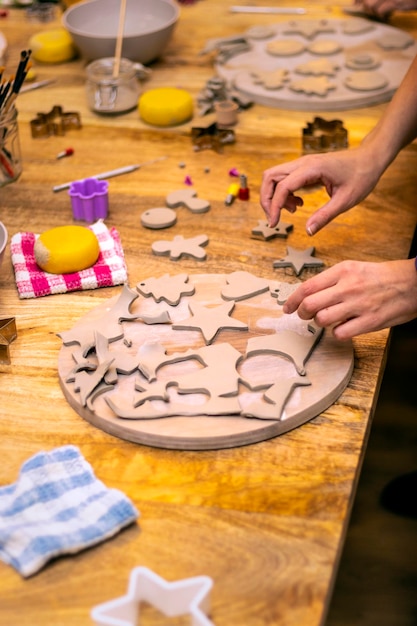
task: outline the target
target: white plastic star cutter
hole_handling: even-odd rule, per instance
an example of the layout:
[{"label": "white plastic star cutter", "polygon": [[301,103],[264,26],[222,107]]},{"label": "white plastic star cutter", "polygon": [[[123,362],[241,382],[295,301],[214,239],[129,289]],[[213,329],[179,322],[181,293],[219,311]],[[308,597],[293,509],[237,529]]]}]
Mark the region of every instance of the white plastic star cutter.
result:
[{"label": "white plastic star cutter", "polygon": [[137,567],[132,570],[126,595],[94,607],[91,612],[91,617],[97,626],[135,626],[139,624],[140,602],[147,602],[157,609],[167,617],[190,615],[190,626],[216,626],[207,616],[210,606],[210,593],[213,583],[212,579],[206,576],[195,577],[172,582],[166,581],[147,568],[143,567]]}]

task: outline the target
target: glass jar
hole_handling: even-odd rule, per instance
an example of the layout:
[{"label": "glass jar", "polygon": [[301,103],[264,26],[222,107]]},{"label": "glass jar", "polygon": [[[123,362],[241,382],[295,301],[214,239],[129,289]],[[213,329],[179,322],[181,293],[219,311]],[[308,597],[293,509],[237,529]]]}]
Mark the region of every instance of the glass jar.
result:
[{"label": "glass jar", "polygon": [[86,69],[87,73],[86,89],[88,105],[91,110],[100,113],[114,114],[123,113],[133,109],[137,106],[139,95],[138,71],[142,68],[141,64],[134,63],[127,59],[120,59],[120,63],[119,70],[116,76],[113,76],[115,64],[115,57],[109,57],[96,60],[89,64]]},{"label": "glass jar", "polygon": [[7,112],[0,111],[0,187],[4,186],[18,179],[22,172],[22,167],[18,127],[18,111],[13,105]]}]

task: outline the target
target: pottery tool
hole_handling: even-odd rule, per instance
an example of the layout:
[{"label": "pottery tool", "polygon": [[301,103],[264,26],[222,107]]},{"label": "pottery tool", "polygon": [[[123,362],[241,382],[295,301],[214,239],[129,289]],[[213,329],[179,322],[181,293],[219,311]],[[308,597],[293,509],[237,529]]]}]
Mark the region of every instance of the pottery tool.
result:
[{"label": "pottery tool", "polygon": [[[139,164],[135,164],[119,168],[92,176],[89,178],[94,178],[100,180],[121,175],[132,172],[139,169],[144,166],[163,160],[168,157],[164,156]],[[61,191],[69,188],[75,181],[69,181],[71,182],[64,183],[60,185],[55,186],[51,189],[55,192]]]},{"label": "pottery tool", "polygon": [[46,80],[39,81],[23,86],[20,90],[20,94],[28,92],[37,89],[41,88],[55,82],[55,80],[53,79],[44,79]]},{"label": "pottery tool", "polygon": [[304,14],[307,12],[304,8],[279,7],[257,6],[251,6],[233,6],[230,8],[230,12],[237,13],[269,14],[295,14],[299,15]]},{"label": "pottery tool", "polygon": [[118,31],[116,40],[115,57],[114,65],[113,70],[113,78],[117,78],[119,74],[122,49],[124,29],[126,9],[126,0],[121,0],[119,18]]}]

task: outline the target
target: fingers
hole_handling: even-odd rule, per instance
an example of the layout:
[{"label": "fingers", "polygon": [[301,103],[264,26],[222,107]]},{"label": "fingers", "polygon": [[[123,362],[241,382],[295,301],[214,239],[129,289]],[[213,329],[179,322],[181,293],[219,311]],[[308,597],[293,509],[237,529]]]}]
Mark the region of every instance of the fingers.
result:
[{"label": "fingers", "polygon": [[284,165],[271,168],[264,172],[260,195],[260,199],[261,205],[265,212],[270,227],[276,226],[280,218],[281,209],[285,208],[291,212],[295,212],[297,208],[303,205],[303,200],[293,192],[305,186],[320,182],[320,176],[305,158],[301,158]]}]

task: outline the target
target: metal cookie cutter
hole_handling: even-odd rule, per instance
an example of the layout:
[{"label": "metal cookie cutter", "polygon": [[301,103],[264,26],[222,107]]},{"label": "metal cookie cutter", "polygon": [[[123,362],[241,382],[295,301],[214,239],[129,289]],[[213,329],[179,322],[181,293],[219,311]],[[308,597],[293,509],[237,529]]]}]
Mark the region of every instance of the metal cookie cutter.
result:
[{"label": "metal cookie cutter", "polygon": [[322,152],[341,150],[348,147],[348,132],[343,126],[343,121],[337,120],[327,121],[319,117],[315,117],[313,122],[309,122],[306,127],[302,130],[303,153]]},{"label": "metal cookie cutter", "polygon": [[10,318],[0,319],[0,362],[10,364],[11,362],[10,357],[9,344],[16,339],[17,335],[16,325],[14,317]]},{"label": "metal cookie cutter", "polygon": [[48,137],[52,135],[62,136],[65,135],[67,130],[78,129],[82,128],[80,114],[77,112],[64,112],[62,107],[56,104],[49,113],[38,113],[35,119],[31,120],[30,123],[32,138],[41,138]]},{"label": "metal cookie cutter", "polygon": [[95,178],[89,178],[72,182],[68,192],[71,199],[74,220],[80,220],[92,223],[97,220],[106,218],[108,214],[108,181],[104,180],[99,180]]},{"label": "metal cookie cutter", "polygon": [[214,623],[206,616],[209,609],[209,596],[212,586],[212,579],[206,576],[201,576],[173,582],[166,581],[147,568],[143,567],[136,567],[131,572],[127,594],[114,600],[94,607],[91,612],[91,616],[96,626],[135,626],[138,622],[138,610],[142,602],[147,602],[160,611],[167,617],[174,617],[184,615],[190,615],[190,626],[214,626]]}]

